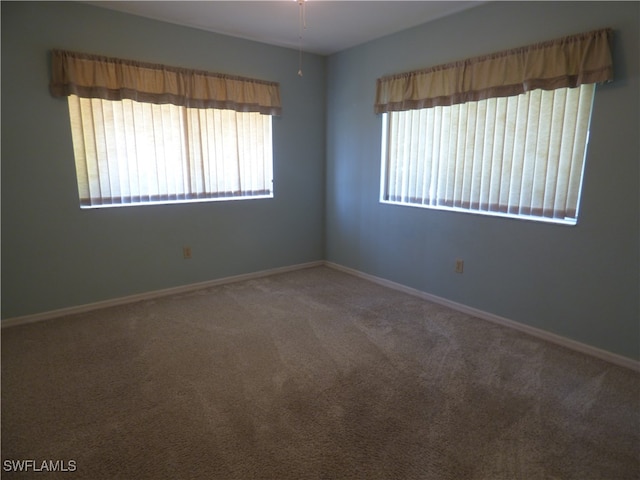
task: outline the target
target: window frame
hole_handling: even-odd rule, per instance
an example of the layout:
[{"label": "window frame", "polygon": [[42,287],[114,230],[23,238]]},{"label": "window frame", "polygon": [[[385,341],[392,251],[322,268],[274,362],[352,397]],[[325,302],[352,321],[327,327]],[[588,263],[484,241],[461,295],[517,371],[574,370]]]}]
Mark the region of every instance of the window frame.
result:
[{"label": "window frame", "polygon": [[[120,100],[89,99],[70,94],[68,100],[79,201],[82,209],[245,200],[274,198],[273,163],[273,130],[272,115],[215,108],[192,108],[167,104],[161,105],[124,99]],[[257,168],[263,177],[261,193],[252,194],[240,189],[224,189],[229,181],[236,182],[238,187],[247,183],[247,158],[253,174]],[[240,132],[252,127],[256,137],[262,137],[259,143],[263,150],[243,155]],[[230,148],[237,156],[231,159],[228,147],[222,154],[216,144],[228,143],[229,137],[215,137],[225,130],[235,133],[236,148]],[[126,188],[131,182],[156,185],[134,191]],[[204,115],[213,123],[193,127],[194,119]],[[224,164],[233,171],[232,177],[220,176],[220,170],[224,171]],[[119,116],[101,114],[107,108],[120,111]],[[173,141],[173,150],[167,153],[161,150]],[[124,129],[123,120],[127,113],[129,128]],[[261,122],[257,126],[251,116],[259,116]],[[140,137],[150,137],[141,147]],[[142,111],[153,112],[142,120]],[[102,194],[107,183],[108,194]],[[174,175],[180,176],[178,180],[171,181]],[[161,133],[155,133],[161,123]],[[244,127],[237,127],[244,119]],[[194,130],[200,131],[200,135],[194,135]],[[223,123],[230,119],[235,123]],[[144,127],[134,125],[136,121]]]},{"label": "window frame", "polygon": [[[584,152],[581,162],[580,177],[578,184],[575,217],[567,217],[561,218],[549,216],[519,213],[513,213],[476,208],[453,206],[438,204],[429,204],[399,200],[389,200],[390,195],[388,190],[390,170],[389,148],[390,142],[390,114],[402,114],[417,110],[425,110],[436,107],[409,109],[398,111],[382,112],[381,119],[381,142],[380,183],[379,202],[384,204],[422,208],[437,210],[506,218],[556,224],[572,226],[577,225],[579,219],[584,177],[587,161],[588,148],[596,85],[593,85],[593,91],[588,108],[589,113],[586,125]],[[447,105],[442,108],[450,108],[456,105]]]},{"label": "window frame", "polygon": [[[78,152],[94,152],[96,167],[92,170],[87,166],[85,179],[81,180],[80,170],[76,165],[76,177],[81,206],[93,208],[101,207],[241,199],[273,198],[273,142],[272,117],[282,114],[279,82],[259,79],[81,52],[53,49],[51,53],[51,74],[49,90],[53,97],[74,97],[91,102],[134,102],[148,109],[177,108],[185,112],[169,112],[168,119],[159,111],[150,115],[141,113],[133,115],[122,106],[121,110],[106,108],[114,130],[93,129],[93,106],[73,119],[70,100],[68,104],[72,133],[80,125],[84,131],[72,134],[75,162],[82,156]],[[207,194],[199,193],[207,175],[216,184],[221,177],[226,182],[231,176],[219,175],[218,164],[212,168],[205,159],[212,151],[234,170],[240,172],[246,168],[245,151],[253,152],[254,157],[263,156],[267,147],[269,162],[262,162],[262,168],[249,168],[248,183],[226,183],[223,188],[206,188]],[[147,172],[157,188],[136,188],[138,167],[131,160],[123,168],[115,158],[143,158],[144,145],[148,145],[148,152],[153,151],[154,165]],[[232,127],[215,134],[216,141],[211,143],[203,131],[219,130],[211,126],[215,122],[201,117],[214,111],[228,112]],[[123,187],[111,188],[109,167],[103,168],[104,176],[96,175],[102,165],[111,165],[114,172],[127,171],[120,183]],[[185,170],[166,161],[167,152],[173,153],[196,167]],[[238,116],[245,114],[270,116],[268,130],[264,122],[238,121]],[[249,141],[237,142],[238,132],[252,130],[251,123],[259,125],[253,129],[256,133]],[[181,127],[177,139],[164,125],[170,123],[192,123],[186,128]],[[143,140],[128,138],[123,146],[120,142],[128,137],[128,129],[136,131]],[[180,173],[178,182],[165,173],[169,170]],[[181,184],[190,186],[182,190],[162,187]],[[91,188],[96,185],[99,197],[92,196]],[[163,161],[172,167],[159,174],[163,167]],[[142,118],[143,128],[131,116]],[[119,136],[113,133],[119,120]],[[109,138],[110,148],[101,137]],[[213,192],[232,193],[221,196]],[[104,111],[104,104],[95,110]],[[93,130],[93,136],[83,133]],[[232,195],[238,190],[244,195]],[[262,178],[260,183],[252,180]],[[237,116],[231,119],[232,111]],[[236,159],[232,166],[230,159]]]}]

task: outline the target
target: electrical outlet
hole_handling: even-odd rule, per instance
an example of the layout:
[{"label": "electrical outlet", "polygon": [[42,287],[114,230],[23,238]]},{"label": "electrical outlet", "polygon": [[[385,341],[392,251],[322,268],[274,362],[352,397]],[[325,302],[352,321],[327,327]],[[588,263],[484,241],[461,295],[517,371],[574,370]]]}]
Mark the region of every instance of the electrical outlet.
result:
[{"label": "electrical outlet", "polygon": [[183,249],[183,258],[186,259],[191,259],[192,257],[192,251],[190,246],[184,246]]},{"label": "electrical outlet", "polygon": [[464,261],[461,259],[456,259],[455,264],[455,272],[461,274],[463,273],[464,267]]}]

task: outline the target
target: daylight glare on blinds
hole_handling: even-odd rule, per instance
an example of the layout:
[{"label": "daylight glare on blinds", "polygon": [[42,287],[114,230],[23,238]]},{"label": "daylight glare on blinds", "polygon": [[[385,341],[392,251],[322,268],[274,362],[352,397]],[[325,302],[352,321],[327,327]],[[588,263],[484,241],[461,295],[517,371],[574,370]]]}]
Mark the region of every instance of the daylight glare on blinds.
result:
[{"label": "daylight glare on blinds", "polygon": [[82,207],[126,204],[272,196],[272,149],[271,116],[253,112],[241,112],[208,108],[190,108],[168,104],[141,103],[127,99],[115,101],[70,95],[68,99],[80,199]]},{"label": "daylight glare on blinds", "polygon": [[568,223],[576,221],[595,84],[585,84],[579,87],[550,90],[535,90],[511,97],[494,98],[454,105],[385,113],[387,129],[383,139],[382,201],[423,206],[470,210],[475,212],[535,217]]}]

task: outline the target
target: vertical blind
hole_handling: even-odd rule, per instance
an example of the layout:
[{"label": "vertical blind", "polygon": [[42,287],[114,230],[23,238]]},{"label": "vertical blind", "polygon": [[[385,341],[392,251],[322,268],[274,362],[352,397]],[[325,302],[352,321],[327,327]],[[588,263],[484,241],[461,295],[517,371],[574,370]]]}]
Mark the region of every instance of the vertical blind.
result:
[{"label": "vertical blind", "polygon": [[272,115],[281,115],[280,91],[278,83],[248,78],[54,49],[52,53],[52,73],[50,89],[53,96],[67,96],[68,100],[80,202],[84,207],[141,203],[272,196]]},{"label": "vertical blind", "polygon": [[542,217],[572,221],[576,219],[590,116],[595,86],[590,84],[572,89],[565,88],[550,91],[536,90],[516,96],[483,100],[450,106],[389,113],[386,153],[388,159],[383,176],[383,200],[427,206],[458,208],[477,211]]},{"label": "vertical blind", "polygon": [[374,111],[384,114],[381,201],[528,217],[575,223],[577,218],[591,113],[596,83],[612,81],[613,69],[610,48],[612,29],[602,29],[416,71],[378,78]]},{"label": "vertical blind", "polygon": [[254,112],[237,112],[230,110],[190,108],[168,104],[159,105],[128,100],[117,101],[81,98],[71,94],[68,100],[81,205],[90,206],[243,197],[268,196],[272,195],[272,170],[271,117]]}]

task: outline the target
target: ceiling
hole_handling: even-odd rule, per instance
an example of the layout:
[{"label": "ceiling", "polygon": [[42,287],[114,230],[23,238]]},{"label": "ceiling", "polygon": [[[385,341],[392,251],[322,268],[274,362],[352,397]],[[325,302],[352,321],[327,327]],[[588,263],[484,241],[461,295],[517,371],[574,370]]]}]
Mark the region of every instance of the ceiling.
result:
[{"label": "ceiling", "polygon": [[[371,1],[349,0],[308,0],[301,6],[297,0],[267,0],[251,1],[238,0],[234,1],[88,1],[92,5],[177,24],[289,48],[301,48],[307,52],[327,55],[484,3],[478,0],[464,1]],[[300,29],[300,16],[303,8],[306,28]]]}]

